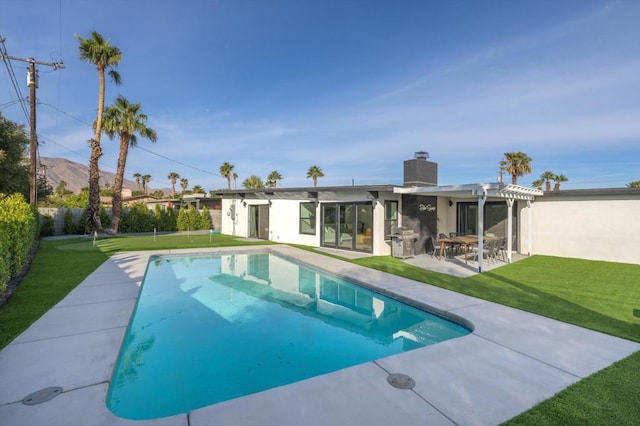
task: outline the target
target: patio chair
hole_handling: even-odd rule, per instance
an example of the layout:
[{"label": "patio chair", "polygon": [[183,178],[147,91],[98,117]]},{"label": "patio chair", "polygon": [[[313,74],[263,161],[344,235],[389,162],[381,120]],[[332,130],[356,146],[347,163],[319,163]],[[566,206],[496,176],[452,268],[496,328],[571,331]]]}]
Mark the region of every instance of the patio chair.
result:
[{"label": "patio chair", "polygon": [[[452,256],[453,256],[453,248],[455,244],[456,243],[446,243],[444,248],[445,250],[445,257]],[[451,238],[446,236],[448,235],[439,232],[437,244],[439,249],[441,243],[439,240]]]},{"label": "patio chair", "polygon": [[[489,261],[497,261],[496,254],[497,240],[493,239],[489,239],[484,242],[483,247],[483,254],[482,252],[483,259],[485,258]],[[478,246],[474,246],[474,248],[471,253],[471,259],[477,261],[479,254]]]},{"label": "patio chair", "polygon": [[432,235],[430,235],[429,238],[431,242],[432,246],[432,250],[431,255],[432,258],[437,256],[440,246],[440,242]]},{"label": "patio chair", "polygon": [[[456,255],[461,254],[462,252],[462,245],[458,243],[451,243],[451,251]],[[459,234],[456,232],[450,232],[449,234],[450,238],[454,238],[458,236]]]},{"label": "patio chair", "polygon": [[507,241],[506,237],[500,237],[496,245],[496,256],[500,256],[502,260],[506,262],[507,260]]}]

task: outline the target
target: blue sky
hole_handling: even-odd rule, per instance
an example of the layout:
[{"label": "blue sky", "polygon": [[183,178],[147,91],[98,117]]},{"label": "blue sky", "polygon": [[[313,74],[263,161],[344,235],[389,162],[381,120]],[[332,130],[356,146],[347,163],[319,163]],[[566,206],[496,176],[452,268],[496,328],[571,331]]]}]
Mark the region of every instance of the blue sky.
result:
[{"label": "blue sky", "polygon": [[[54,71],[41,65],[37,117],[41,156],[60,157],[88,164],[91,127],[97,106],[97,74],[94,66],[79,61],[76,34],[86,37],[95,29],[121,49],[123,58],[118,69],[124,85],[107,84],[106,105],[121,94],[132,102],[140,102],[159,138],[156,145],[142,139],[130,153],[126,173],[131,180],[133,173],[152,174],[151,188],[170,186],[166,175],[173,171],[208,190],[226,187],[226,182],[217,172],[225,160],[234,165],[240,183],[253,173],[264,179],[274,169],[283,175],[282,187],[311,187],[306,171],[317,164],[325,174],[318,185],[402,184],[402,162],[424,149],[439,166],[439,184],[455,184],[496,181],[499,162],[505,152],[524,151],[533,159],[533,172],[518,181],[527,186],[545,170],[568,176],[564,189],[621,187],[640,176],[640,1],[523,1],[404,1],[272,0],[268,1],[64,0],[0,0],[0,34],[10,55],[48,61],[63,59],[66,68]],[[26,124],[25,114],[14,101],[18,98],[3,63],[0,69],[0,110],[7,118]],[[115,172],[118,145],[104,136],[101,169]],[[13,61],[13,68],[20,84],[26,81],[25,63]]]}]

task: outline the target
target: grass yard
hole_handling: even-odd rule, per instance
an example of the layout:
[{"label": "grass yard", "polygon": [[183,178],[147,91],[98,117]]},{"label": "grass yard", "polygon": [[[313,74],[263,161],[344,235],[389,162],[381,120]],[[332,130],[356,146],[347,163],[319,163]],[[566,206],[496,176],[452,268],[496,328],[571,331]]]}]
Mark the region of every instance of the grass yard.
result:
[{"label": "grass yard", "polygon": [[[429,271],[408,265],[398,259],[382,256],[347,261],[531,312],[631,340],[640,342],[640,265],[633,265],[540,256],[536,256],[478,275],[466,278],[459,278]],[[250,242],[223,235],[193,234],[171,234],[156,236],[124,236],[99,239],[95,243],[89,238],[41,241],[40,248],[26,277],[7,305],[0,312],[0,349],[8,344],[38,318],[64,297],[112,254],[119,251],[151,250],[264,244],[269,242]],[[507,422],[514,425],[567,424],[614,424],[619,425],[636,424],[640,414],[640,351],[631,356],[575,384],[530,410]]]}]

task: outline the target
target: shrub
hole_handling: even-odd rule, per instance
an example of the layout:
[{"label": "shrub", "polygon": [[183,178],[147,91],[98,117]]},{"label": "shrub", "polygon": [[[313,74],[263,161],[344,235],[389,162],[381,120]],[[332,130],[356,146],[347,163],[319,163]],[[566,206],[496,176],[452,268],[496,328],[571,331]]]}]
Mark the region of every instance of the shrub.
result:
[{"label": "shrub", "polygon": [[184,207],[179,210],[177,221],[177,225],[178,231],[190,231],[200,229],[200,215],[197,209],[192,204],[188,208]]},{"label": "shrub", "polygon": [[200,211],[199,218],[199,225],[198,229],[202,230],[206,230],[211,229],[212,224],[211,223],[211,217],[210,217],[208,209],[204,206],[203,206]]},{"label": "shrub", "polygon": [[77,231],[77,226],[74,219],[73,211],[70,209],[66,209],[66,210],[63,216],[63,233],[66,234],[75,234]]},{"label": "shrub", "polygon": [[156,205],[154,211],[154,215],[158,232],[159,231],[176,231],[177,229],[176,218],[174,210],[171,206],[164,210],[158,205]]},{"label": "shrub", "polygon": [[101,223],[103,228],[108,228],[111,224],[111,218],[104,207],[102,205],[100,208],[100,213],[99,211]]},{"label": "shrub", "polygon": [[17,193],[9,196],[0,193],[0,259],[0,285],[4,286],[10,277],[18,274],[26,263],[29,251],[35,242],[38,228],[38,215],[36,209],[28,204],[22,194]]},{"label": "shrub", "polygon": [[156,226],[156,221],[154,216],[144,202],[138,202],[129,206],[128,210],[123,210],[123,212],[119,226],[119,230],[124,233],[127,232],[152,232]]},{"label": "shrub", "polygon": [[41,220],[40,231],[40,235],[41,237],[48,236],[53,236],[54,234],[54,220],[52,216],[48,215],[44,214],[46,215],[41,215],[42,221]]}]

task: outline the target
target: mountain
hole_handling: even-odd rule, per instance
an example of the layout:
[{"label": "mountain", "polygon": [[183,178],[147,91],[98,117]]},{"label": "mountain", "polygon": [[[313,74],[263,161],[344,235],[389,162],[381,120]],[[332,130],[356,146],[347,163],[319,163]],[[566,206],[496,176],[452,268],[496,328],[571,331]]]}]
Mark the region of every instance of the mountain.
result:
[{"label": "mountain", "polygon": [[[66,189],[76,194],[78,194],[83,187],[88,187],[89,172],[86,165],[78,163],[62,158],[40,157],[40,163],[45,170],[47,180],[55,192],[60,181],[66,181]],[[100,185],[103,189],[106,185],[113,186],[115,179],[115,174],[110,172],[100,171]],[[123,188],[127,188],[133,190],[139,190],[138,184],[134,181],[125,179],[123,183]],[[149,194],[156,189],[149,187]],[[170,193],[165,188],[165,193]]]}]

